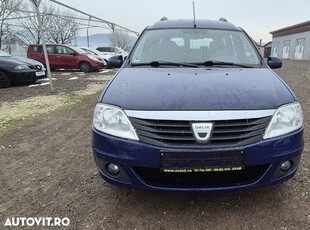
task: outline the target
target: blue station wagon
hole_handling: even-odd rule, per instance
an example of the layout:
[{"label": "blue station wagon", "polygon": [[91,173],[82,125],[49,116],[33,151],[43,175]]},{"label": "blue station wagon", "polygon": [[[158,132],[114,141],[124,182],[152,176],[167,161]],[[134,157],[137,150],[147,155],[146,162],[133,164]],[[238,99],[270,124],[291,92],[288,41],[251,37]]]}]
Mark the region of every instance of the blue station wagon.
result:
[{"label": "blue station wagon", "polygon": [[251,188],[279,183],[287,180],[294,176],[298,168],[304,144],[303,135],[304,124],[301,106],[292,91],[272,69],[282,67],[282,61],[270,56],[266,63],[260,55],[255,45],[245,31],[224,20],[215,21],[207,20],[169,20],[165,18],[144,30],[125,61],[120,57],[112,57],[109,64],[121,68],[103,91],[98,100],[94,111],[92,147],[97,167],[101,175],[106,181],[116,185],[155,190],[190,191],[207,191]]}]

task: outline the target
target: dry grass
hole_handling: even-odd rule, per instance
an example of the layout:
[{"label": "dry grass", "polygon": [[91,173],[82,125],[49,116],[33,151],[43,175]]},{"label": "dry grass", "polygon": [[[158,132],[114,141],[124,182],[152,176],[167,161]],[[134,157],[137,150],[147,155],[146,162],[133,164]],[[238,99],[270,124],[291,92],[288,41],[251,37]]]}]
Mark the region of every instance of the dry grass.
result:
[{"label": "dry grass", "polygon": [[17,101],[11,102],[5,102],[0,104],[0,137],[16,126],[16,124],[20,124],[29,120],[49,113],[53,111],[72,106],[80,101],[85,97],[93,95],[101,91],[106,84],[106,82],[100,82],[88,84],[86,88],[82,90],[76,91],[69,94],[48,95],[44,96],[37,96]]}]

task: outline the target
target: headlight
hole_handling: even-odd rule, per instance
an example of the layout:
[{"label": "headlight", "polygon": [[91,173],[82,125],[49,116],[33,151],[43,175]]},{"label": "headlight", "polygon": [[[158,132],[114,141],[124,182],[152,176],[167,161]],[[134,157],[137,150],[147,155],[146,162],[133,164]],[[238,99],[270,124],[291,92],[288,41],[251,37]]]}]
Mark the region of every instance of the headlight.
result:
[{"label": "headlight", "polygon": [[18,65],[13,69],[19,70],[23,70],[30,69],[27,65]]},{"label": "headlight", "polygon": [[282,106],[278,108],[273,116],[271,121],[267,128],[263,138],[266,139],[283,135],[294,131],[297,130],[303,126],[303,116],[301,106],[299,103],[292,103],[294,104],[290,104]]},{"label": "headlight", "polygon": [[87,55],[89,58],[95,61],[99,61],[97,58],[91,55]]},{"label": "headlight", "polygon": [[105,104],[99,103],[98,103],[95,108],[93,120],[93,124],[94,128],[104,133],[119,137],[131,139],[135,140],[139,140],[129,120],[123,110],[117,107]]}]

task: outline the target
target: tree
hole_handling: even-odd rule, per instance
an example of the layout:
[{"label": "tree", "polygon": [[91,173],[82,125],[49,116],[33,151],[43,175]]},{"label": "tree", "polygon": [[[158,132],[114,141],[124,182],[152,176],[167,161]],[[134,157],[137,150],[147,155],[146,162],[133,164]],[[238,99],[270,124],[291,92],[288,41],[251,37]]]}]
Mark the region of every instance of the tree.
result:
[{"label": "tree", "polygon": [[20,0],[0,0],[0,50],[2,47],[2,39],[5,33],[8,29],[8,26],[5,24],[11,15],[16,14],[17,14],[19,9],[20,9],[22,1]]},{"label": "tree", "polygon": [[65,11],[57,10],[55,14],[56,15],[62,15],[60,16],[53,16],[52,22],[49,29],[48,30],[46,36],[47,41],[51,42],[52,43],[63,44],[67,44],[71,42],[74,38],[78,32],[79,28],[79,23],[76,19],[76,14],[71,11]]},{"label": "tree", "polygon": [[[40,33],[39,24],[36,16],[34,12],[33,13],[34,9],[32,4],[31,3],[28,7],[27,12],[24,12],[24,16],[27,18],[23,17],[19,19],[19,23],[23,29],[24,30],[19,31],[17,34],[23,37],[26,42],[30,44],[40,44],[41,42],[42,34]],[[40,8],[41,16],[41,20],[43,27],[43,31],[47,31],[50,27],[53,21],[51,15],[53,15],[56,11],[55,7],[51,4],[45,3],[41,3]]]},{"label": "tree", "polygon": [[[70,11],[57,8],[52,4],[47,2],[42,2],[40,6],[40,14],[43,27],[44,34],[46,41],[50,43],[65,44],[70,43],[79,30],[79,22],[75,19],[76,15]],[[32,5],[29,12],[24,13],[28,16],[26,20],[22,17],[19,21],[19,24],[25,29],[17,34],[23,36],[26,41],[31,44],[32,43],[41,44],[42,35],[39,29],[39,24],[36,17],[34,13],[30,13],[33,11]]]},{"label": "tree", "polygon": [[120,47],[122,49],[127,51],[131,49],[132,47],[133,41],[133,37],[132,37],[128,34],[129,33],[122,30],[116,29],[114,31],[114,39],[113,36],[113,30],[109,37],[110,42],[112,46]]}]

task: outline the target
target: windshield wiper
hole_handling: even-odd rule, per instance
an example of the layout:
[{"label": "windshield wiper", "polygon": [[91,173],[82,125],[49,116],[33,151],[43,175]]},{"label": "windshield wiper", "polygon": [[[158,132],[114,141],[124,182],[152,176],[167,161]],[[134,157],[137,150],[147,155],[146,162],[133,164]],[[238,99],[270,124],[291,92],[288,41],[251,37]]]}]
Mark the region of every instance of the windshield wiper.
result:
[{"label": "windshield wiper", "polygon": [[[206,67],[215,66],[234,66],[246,68],[253,68],[253,66],[244,65],[236,63],[231,62],[227,62],[217,61],[213,60],[215,61],[207,61],[203,63],[199,63],[201,65],[208,66]],[[197,64],[198,64],[198,63],[194,63]]]},{"label": "windshield wiper", "polygon": [[199,65],[188,63],[179,63],[175,62],[161,61],[151,61],[153,62],[145,63],[132,63],[131,66],[149,66],[153,67],[166,66],[171,66],[186,67],[190,67],[197,68],[198,66]]}]

